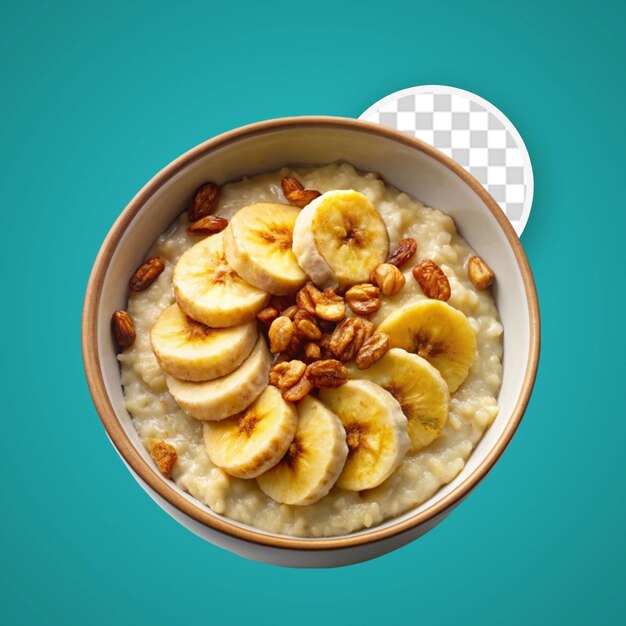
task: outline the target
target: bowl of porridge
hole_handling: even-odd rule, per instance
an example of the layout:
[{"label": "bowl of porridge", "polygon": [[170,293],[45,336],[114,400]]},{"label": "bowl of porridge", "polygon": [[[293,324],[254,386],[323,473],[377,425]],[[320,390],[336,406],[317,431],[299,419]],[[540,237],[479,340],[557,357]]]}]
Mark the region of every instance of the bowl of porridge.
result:
[{"label": "bowl of porridge", "polygon": [[287,566],[320,567],[348,564],[379,556],[420,536],[443,519],[491,469],[511,439],[524,413],[534,383],[539,353],[539,312],[532,274],[517,236],[494,200],[464,169],[429,145],[381,126],[343,118],[297,117],[258,123],[220,135],[190,150],[159,172],[124,209],[102,245],[88,284],[83,313],[83,357],[91,394],[108,436],[138,482],[165,511],[202,538],[245,557]]}]

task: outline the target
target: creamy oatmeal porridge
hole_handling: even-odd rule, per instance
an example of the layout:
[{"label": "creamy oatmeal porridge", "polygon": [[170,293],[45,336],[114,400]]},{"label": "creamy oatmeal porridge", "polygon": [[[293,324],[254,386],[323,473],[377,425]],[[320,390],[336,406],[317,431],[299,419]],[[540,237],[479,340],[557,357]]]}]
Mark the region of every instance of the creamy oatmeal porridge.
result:
[{"label": "creamy oatmeal porridge", "polygon": [[[236,219],[224,232],[204,238],[188,234],[189,220],[184,214],[159,238],[148,256],[161,258],[165,267],[148,289],[131,293],[127,307],[137,333],[134,343],[119,355],[127,407],[140,438],[156,459],[176,450],[168,468],[174,482],[216,512],[267,531],[297,536],[316,537],[332,536],[368,528],[421,504],[457,475],[498,412],[497,397],[502,379],[502,329],[492,294],[478,281],[468,279],[468,261],[475,254],[457,233],[453,219],[388,186],[373,174],[362,174],[346,163],[314,168],[284,169],[223,186],[215,215],[230,222],[237,211],[251,204],[287,204],[280,180],[294,176],[306,190],[319,190],[322,198],[301,198],[300,206],[285,210],[286,220],[299,220],[294,232],[294,250],[306,273],[298,268],[278,268],[274,276],[255,267],[255,254],[241,265],[242,254],[232,264],[237,272],[257,286],[238,290],[236,299],[206,297],[197,283],[198,261],[190,252],[177,267],[181,255],[193,247],[207,260],[239,242]],[[270,364],[268,347],[281,340],[281,322],[307,331],[308,313],[294,317],[293,296],[313,274],[320,289],[333,287],[345,297],[347,317],[367,324],[364,337],[370,349],[339,358],[319,336],[331,337],[342,320],[311,319],[316,326],[287,357],[288,345],[275,349],[284,363],[337,359],[349,382],[324,384],[322,367],[318,368],[320,395],[312,383],[299,404],[288,403],[290,387],[267,387]],[[363,207],[374,205],[386,228],[356,224],[339,233],[343,226],[334,223],[336,204],[323,216],[323,227],[340,238],[367,235],[368,254],[361,268],[337,253],[335,266],[310,250],[313,245],[323,246],[316,237],[316,217],[304,214],[335,190],[353,190],[363,195]],[[182,348],[151,333],[156,323],[169,315],[173,325],[190,316],[212,326],[236,325],[236,331],[220,330],[210,353],[182,363],[175,358]],[[307,482],[297,496],[286,495],[283,482],[291,459],[297,459],[295,442],[305,436],[332,439],[325,458],[315,457],[315,489]],[[285,440],[287,447],[269,456],[267,440],[259,450],[248,450],[236,437],[270,411],[273,442]],[[415,239],[418,253],[400,266],[401,279],[392,272],[369,276],[403,240]],[[254,316],[275,304],[265,292],[267,281],[283,294],[278,325],[269,311],[266,328]],[[343,417],[359,402],[364,426],[378,437],[375,443]],[[234,431],[223,426],[255,400],[256,413]],[[201,338],[207,327],[191,322],[188,331]],[[287,372],[285,364],[281,373],[308,383],[300,371]],[[333,296],[327,306],[344,305],[342,297]],[[370,444],[376,447],[377,460],[373,462]],[[186,315],[175,306],[174,280],[177,300]],[[162,346],[173,345],[171,356]],[[367,288],[347,291],[353,285]]]}]

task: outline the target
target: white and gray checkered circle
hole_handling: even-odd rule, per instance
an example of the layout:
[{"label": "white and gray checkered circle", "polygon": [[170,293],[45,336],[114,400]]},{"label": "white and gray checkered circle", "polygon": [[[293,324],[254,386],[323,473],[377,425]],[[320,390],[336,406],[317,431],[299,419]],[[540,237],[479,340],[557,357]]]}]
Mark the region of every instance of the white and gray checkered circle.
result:
[{"label": "white and gray checkered circle", "polygon": [[533,179],[530,161],[523,141],[508,118],[492,105],[475,95],[455,88],[440,86],[430,86],[409,89],[390,95],[368,109],[360,118],[400,130],[416,137],[439,149],[468,170],[489,192],[499,204],[519,234],[524,230],[532,202]]}]

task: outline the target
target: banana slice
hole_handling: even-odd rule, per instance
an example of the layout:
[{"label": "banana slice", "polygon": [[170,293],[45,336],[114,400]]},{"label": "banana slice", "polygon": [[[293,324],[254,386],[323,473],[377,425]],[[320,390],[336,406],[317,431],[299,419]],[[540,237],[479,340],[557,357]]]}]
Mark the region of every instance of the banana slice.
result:
[{"label": "banana slice", "polygon": [[388,478],[401,463],[410,446],[407,430],[407,421],[397,400],[387,391],[373,382],[364,380],[351,380],[340,387],[333,389],[321,389],[320,399],[339,417],[346,431],[349,453],[345,466],[335,485],[346,490],[359,491],[376,487]]},{"label": "banana slice", "polygon": [[173,277],[173,286],[177,301],[181,309],[189,316],[195,320],[212,327],[226,327],[236,325],[254,319],[256,313],[265,306],[269,298],[269,294],[252,286],[239,277],[226,261],[223,248],[223,232],[209,237],[196,244],[182,255],[175,267]]},{"label": "banana slice", "polygon": [[187,381],[206,381],[226,375],[239,367],[250,354],[257,340],[257,324],[253,321],[228,328],[214,329],[193,320],[183,313],[175,303],[164,310],[151,330],[150,337],[153,350],[161,366],[166,373],[176,378]]},{"label": "banana slice", "polygon": [[273,203],[258,203],[240,209],[232,218],[228,227],[224,232],[224,248],[227,261],[237,274],[250,284],[276,295],[286,295],[294,293],[306,283],[307,277],[300,267],[292,250],[292,237],[294,225],[300,210],[292,206]]},{"label": "banana slice", "polygon": [[178,405],[195,418],[203,420],[216,421],[239,413],[251,404],[267,386],[271,361],[271,356],[263,337],[259,337],[250,355],[241,366],[228,375],[205,382],[191,382],[179,380],[171,376],[166,379],[168,388]]},{"label": "banana slice", "polygon": [[437,368],[448,385],[450,393],[457,390],[467,376],[476,356],[476,341],[475,334],[466,316],[456,309],[444,302],[437,300],[418,300],[396,311],[383,320],[377,330],[390,336],[390,346],[401,348],[419,355]]},{"label": "banana slice", "polygon": [[298,423],[298,417],[295,407],[283,399],[277,387],[269,386],[247,410],[240,414],[218,422],[206,423],[204,427],[204,443],[209,457],[213,463],[229,474],[241,478],[253,478],[270,469],[283,458],[294,437]]},{"label": "banana slice", "polygon": [[324,287],[341,288],[369,281],[370,272],[386,260],[389,250],[389,237],[384,223],[379,213],[366,196],[353,190],[336,190],[325,193],[306,206],[297,217],[293,233],[293,250],[300,266],[311,278],[316,285]]},{"label": "banana slice", "polygon": [[284,458],[267,472],[257,477],[257,481],[262,491],[277,502],[292,505],[307,505],[316,502],[326,495],[335,483],[344,466],[348,452],[348,448],[345,441],[346,434],[340,420],[318,400],[308,396],[297,404],[299,419],[297,430]]},{"label": "banana slice", "polygon": [[446,423],[449,407],[449,392],[447,384],[437,369],[421,357],[398,348],[392,348],[382,358],[365,371],[350,365],[350,377],[370,380],[390,392],[399,403],[408,421],[408,433],[411,443],[411,451],[415,452],[425,447],[440,435]]}]

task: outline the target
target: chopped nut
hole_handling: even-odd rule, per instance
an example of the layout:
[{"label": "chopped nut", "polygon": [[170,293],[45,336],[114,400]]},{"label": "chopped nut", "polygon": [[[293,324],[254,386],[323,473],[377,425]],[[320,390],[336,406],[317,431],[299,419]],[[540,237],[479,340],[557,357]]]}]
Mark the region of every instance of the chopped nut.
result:
[{"label": "chopped nut", "polygon": [[417,281],[425,295],[430,298],[446,301],[451,297],[451,291],[449,281],[445,274],[439,266],[431,260],[425,260],[413,268],[412,272],[415,279]]},{"label": "chopped nut", "polygon": [[468,262],[467,271],[468,277],[474,286],[481,290],[485,289],[491,285],[495,277],[495,274],[482,258],[478,256],[472,256]]},{"label": "chopped nut", "polygon": [[380,309],[382,303],[379,297],[380,289],[376,286],[368,283],[352,286],[345,294],[345,299],[352,311],[360,315],[369,315],[374,313]]},{"label": "chopped nut", "polygon": [[283,177],[281,181],[281,187],[286,198],[289,194],[295,191],[300,191],[304,190],[304,186],[294,177]]},{"label": "chopped nut", "polygon": [[370,281],[379,287],[383,295],[387,296],[391,296],[400,291],[405,284],[406,280],[403,274],[395,265],[388,263],[383,263],[373,270],[370,276]]},{"label": "chopped nut", "polygon": [[334,289],[326,289],[320,296],[317,301],[315,307],[315,313],[322,320],[334,322],[338,322],[344,319],[345,317],[346,310],[344,301],[342,297],[335,293]]},{"label": "chopped nut", "polygon": [[228,226],[228,222],[226,219],[212,215],[208,215],[198,220],[187,228],[187,233],[196,236],[209,236],[220,232]]},{"label": "chopped nut", "polygon": [[356,364],[359,369],[366,369],[382,358],[389,348],[389,336],[384,333],[374,333],[372,336],[365,340],[356,357]]},{"label": "chopped nut", "polygon": [[281,315],[293,320],[295,316],[299,309],[298,305],[293,305],[285,309],[281,314]]},{"label": "chopped nut", "polygon": [[267,326],[270,326],[275,319],[279,316],[278,310],[272,307],[266,307],[260,311],[257,315],[257,319],[261,322]]},{"label": "chopped nut", "polygon": [[312,391],[313,385],[306,375],[303,375],[300,379],[294,386],[281,392],[284,399],[290,402],[297,402],[303,399],[306,395]]},{"label": "chopped nut", "polygon": [[278,317],[271,323],[268,334],[270,345],[270,349],[272,353],[277,353],[285,351],[289,346],[294,336],[294,327],[293,322],[287,317],[281,316]]},{"label": "chopped nut", "polygon": [[296,360],[292,360],[275,364],[270,372],[270,384],[278,387],[284,399],[288,401],[295,402],[300,400],[312,390],[313,386],[305,375],[306,365],[302,361]]},{"label": "chopped nut", "polygon": [[307,366],[302,361],[296,360],[292,360],[290,361],[285,361],[274,365],[270,370],[269,383],[281,389],[291,387],[297,383],[304,374]]},{"label": "chopped nut", "polygon": [[354,359],[366,339],[370,337],[373,332],[373,324],[367,320],[355,317],[350,317],[343,321],[334,331],[328,343],[328,347],[334,356],[341,361],[346,362]]},{"label": "chopped nut", "polygon": [[285,351],[289,356],[293,358],[297,356],[300,350],[301,344],[302,344],[303,336],[294,325],[294,331],[293,336],[289,344],[285,349]]},{"label": "chopped nut", "polygon": [[162,440],[154,438],[150,438],[148,445],[149,453],[155,462],[160,472],[167,478],[171,478],[172,471],[177,459],[176,449],[171,445]]},{"label": "chopped nut", "polygon": [[297,329],[304,338],[315,340],[319,340],[323,334],[316,324],[313,316],[304,309],[299,309],[296,313],[293,319],[295,325]]},{"label": "chopped nut", "polygon": [[132,346],[136,338],[136,333],[133,320],[127,311],[119,310],[113,313],[111,320],[112,331],[116,342],[121,350],[124,350]]},{"label": "chopped nut", "polygon": [[334,356],[330,349],[330,342],[333,334],[324,334],[321,339],[318,343],[320,350],[322,359],[329,359],[334,357]]},{"label": "chopped nut", "polygon": [[401,240],[398,244],[397,248],[389,255],[387,263],[400,267],[410,260],[417,250],[417,243],[415,239],[411,238],[407,238]]},{"label": "chopped nut", "polygon": [[308,190],[296,190],[289,193],[286,197],[290,205],[298,207],[303,208],[322,194],[319,191],[306,189]]},{"label": "chopped nut", "polygon": [[309,342],[304,345],[304,354],[306,362],[310,363],[317,360],[321,360],[321,350],[320,346],[313,342]]},{"label": "chopped nut", "polygon": [[133,292],[139,292],[144,290],[151,286],[158,277],[163,271],[165,267],[163,260],[159,257],[151,257],[135,270],[129,281],[129,289]]},{"label": "chopped nut", "polygon": [[315,306],[322,294],[322,292],[318,290],[312,282],[307,282],[298,292],[296,296],[296,301],[299,306],[310,314],[315,316],[316,312]]},{"label": "chopped nut", "polygon": [[195,222],[211,213],[215,210],[221,191],[219,186],[212,182],[207,182],[198,188],[194,194],[192,201],[187,211],[189,221]]},{"label": "chopped nut", "polygon": [[315,387],[322,388],[336,388],[346,383],[348,379],[348,372],[344,365],[339,361],[334,359],[326,359],[317,361],[308,365],[306,371],[306,376]]}]

